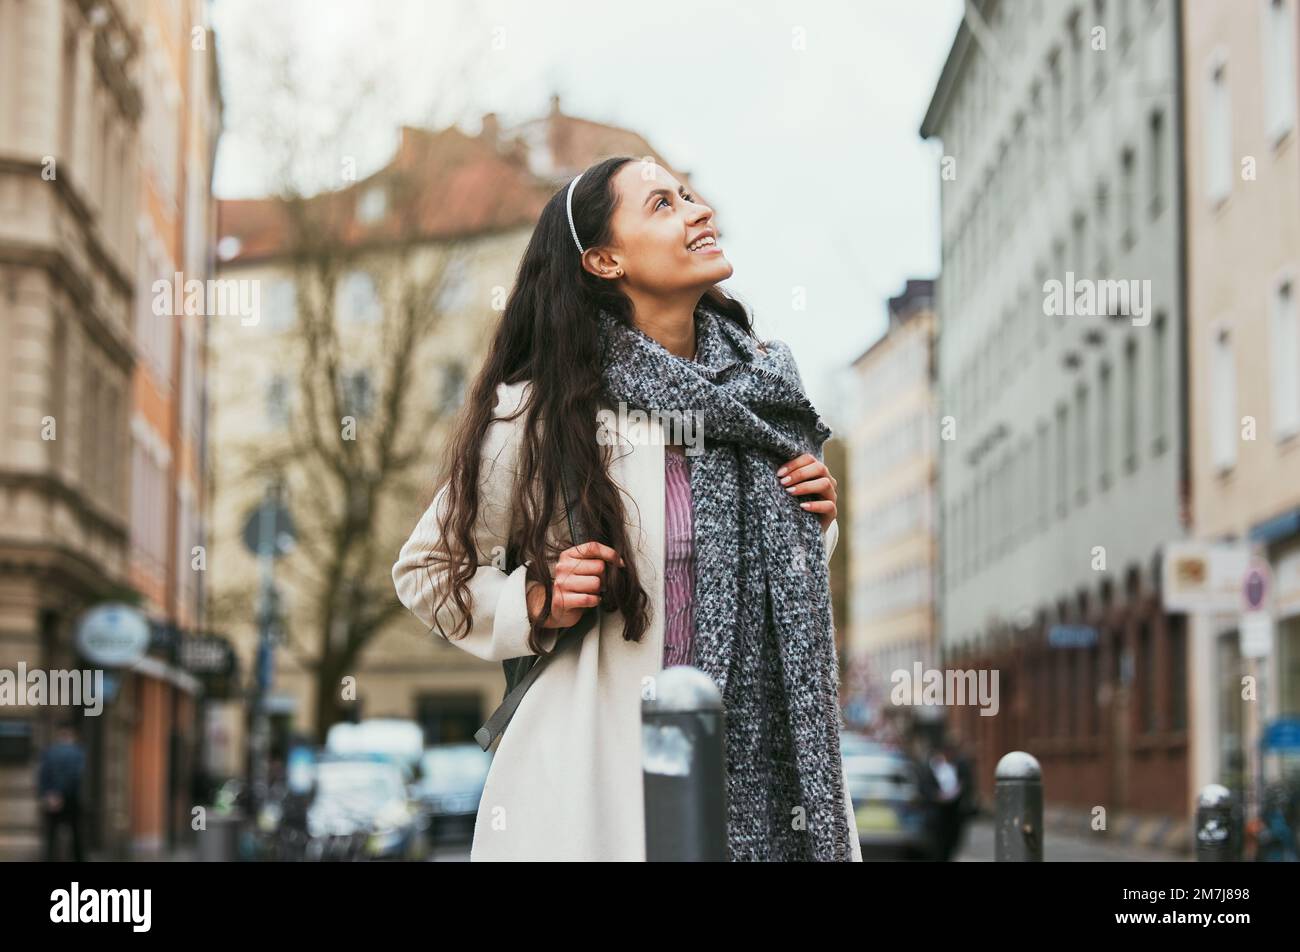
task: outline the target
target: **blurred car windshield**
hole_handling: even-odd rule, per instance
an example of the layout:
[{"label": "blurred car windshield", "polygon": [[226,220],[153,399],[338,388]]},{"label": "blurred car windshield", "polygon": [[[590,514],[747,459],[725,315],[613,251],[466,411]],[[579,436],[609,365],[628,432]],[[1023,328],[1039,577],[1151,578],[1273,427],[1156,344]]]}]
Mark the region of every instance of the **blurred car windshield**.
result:
[{"label": "blurred car windshield", "polygon": [[474,745],[457,745],[443,748],[435,748],[426,752],[422,760],[423,787],[429,790],[456,790],[483,784],[492,756]]},{"label": "blurred car windshield", "polygon": [[881,799],[907,798],[915,791],[917,778],[915,767],[905,758],[896,754],[884,753],[845,757],[845,770],[851,794],[854,798]]},{"label": "blurred car windshield", "polygon": [[356,799],[379,801],[403,798],[406,794],[400,772],[395,766],[381,763],[345,761],[325,761],[317,764],[318,797]]}]

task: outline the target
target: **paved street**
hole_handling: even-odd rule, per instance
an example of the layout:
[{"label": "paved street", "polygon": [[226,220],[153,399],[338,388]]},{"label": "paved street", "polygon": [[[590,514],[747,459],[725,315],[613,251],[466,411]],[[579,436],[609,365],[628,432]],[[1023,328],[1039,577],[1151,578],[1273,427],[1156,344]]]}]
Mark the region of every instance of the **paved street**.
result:
[{"label": "paved street", "polygon": [[[1186,862],[1187,858],[1179,855],[1124,845],[1101,839],[1101,835],[1095,840],[1075,834],[1057,833],[1049,831],[1045,840],[1044,861],[1084,862]],[[994,827],[991,820],[981,819],[967,828],[957,860],[973,862],[994,861]]]}]

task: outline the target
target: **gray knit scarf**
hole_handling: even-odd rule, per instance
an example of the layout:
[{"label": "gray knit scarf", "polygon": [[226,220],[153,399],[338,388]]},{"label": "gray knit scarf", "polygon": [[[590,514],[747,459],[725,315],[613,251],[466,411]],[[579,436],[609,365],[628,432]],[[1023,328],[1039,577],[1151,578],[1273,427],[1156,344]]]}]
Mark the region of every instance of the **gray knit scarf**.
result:
[{"label": "gray knit scarf", "polygon": [[680,412],[702,423],[704,453],[689,455],[695,550],[695,665],[711,677],[722,692],[726,722],[730,856],[733,861],[849,861],[852,849],[841,772],[838,672],[823,535],[816,513],[803,510],[774,474],[782,464],[807,451],[822,459],[822,444],[832,433],[805,395],[795,362],[786,343],[773,340],[766,355],[736,323],[702,301],[695,314],[697,353],[694,361],[677,357],[640,330],[602,311],[599,318],[607,397],[631,410]]}]

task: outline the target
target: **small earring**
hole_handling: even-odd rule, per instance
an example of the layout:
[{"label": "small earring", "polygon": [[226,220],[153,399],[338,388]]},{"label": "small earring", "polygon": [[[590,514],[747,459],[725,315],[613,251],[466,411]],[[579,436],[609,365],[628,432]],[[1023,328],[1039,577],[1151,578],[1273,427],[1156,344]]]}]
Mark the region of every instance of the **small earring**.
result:
[{"label": "small earring", "polygon": [[616,273],[616,276],[621,276],[623,273],[623,269],[619,268]]}]

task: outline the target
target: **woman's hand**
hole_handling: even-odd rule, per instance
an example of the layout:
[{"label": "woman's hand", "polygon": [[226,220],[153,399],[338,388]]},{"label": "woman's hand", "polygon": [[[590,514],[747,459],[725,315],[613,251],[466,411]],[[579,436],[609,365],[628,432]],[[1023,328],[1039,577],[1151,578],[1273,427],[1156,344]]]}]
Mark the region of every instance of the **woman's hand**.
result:
[{"label": "woman's hand", "polygon": [[789,493],[796,496],[808,494],[819,494],[822,499],[802,501],[800,507],[817,514],[823,531],[827,530],[836,517],[837,482],[823,462],[811,454],[805,453],[791,460],[779,469],[776,474]]},{"label": "woman's hand", "polygon": [[[611,547],[592,541],[564,550],[552,568],[553,588],[551,611],[544,624],[543,628],[567,628],[577,623],[586,609],[599,604],[603,585],[603,574],[607,562],[622,565],[622,560]],[[545,590],[542,584],[531,580],[528,584],[527,602],[530,621],[536,619],[545,602]]]}]

